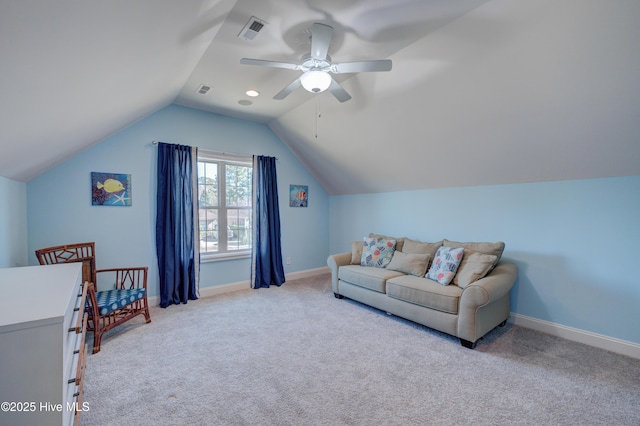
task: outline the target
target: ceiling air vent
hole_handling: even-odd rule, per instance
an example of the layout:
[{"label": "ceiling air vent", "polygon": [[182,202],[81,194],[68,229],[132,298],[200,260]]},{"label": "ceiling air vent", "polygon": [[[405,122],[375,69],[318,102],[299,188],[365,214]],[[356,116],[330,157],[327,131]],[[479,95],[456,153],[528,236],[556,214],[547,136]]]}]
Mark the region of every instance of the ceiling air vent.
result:
[{"label": "ceiling air vent", "polygon": [[197,93],[203,95],[207,94],[211,87],[203,84],[204,85],[200,85],[197,90]]},{"label": "ceiling air vent", "polygon": [[253,16],[252,16],[238,35],[238,37],[247,40],[253,40],[256,36],[263,28],[266,24],[268,23]]}]

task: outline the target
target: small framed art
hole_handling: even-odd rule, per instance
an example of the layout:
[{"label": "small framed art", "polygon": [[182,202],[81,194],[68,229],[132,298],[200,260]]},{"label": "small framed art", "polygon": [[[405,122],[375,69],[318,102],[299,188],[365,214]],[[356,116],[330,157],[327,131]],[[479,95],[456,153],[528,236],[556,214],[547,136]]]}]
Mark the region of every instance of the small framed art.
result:
[{"label": "small framed art", "polygon": [[308,185],[290,185],[290,207],[308,207]]},{"label": "small framed art", "polygon": [[91,181],[92,205],[105,206],[132,206],[131,191],[131,174],[123,174],[96,172],[91,172]]}]

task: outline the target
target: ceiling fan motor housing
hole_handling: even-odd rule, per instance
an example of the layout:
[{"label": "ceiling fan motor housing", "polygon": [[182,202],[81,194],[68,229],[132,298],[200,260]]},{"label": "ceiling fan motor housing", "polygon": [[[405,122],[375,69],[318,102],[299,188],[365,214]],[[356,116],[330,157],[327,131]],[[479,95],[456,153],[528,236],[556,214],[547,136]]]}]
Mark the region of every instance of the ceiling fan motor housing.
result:
[{"label": "ceiling fan motor housing", "polygon": [[312,58],[310,53],[305,53],[301,58],[299,68],[304,71],[316,70],[323,71],[329,71],[331,67],[331,58],[328,54],[325,59],[321,60]]}]

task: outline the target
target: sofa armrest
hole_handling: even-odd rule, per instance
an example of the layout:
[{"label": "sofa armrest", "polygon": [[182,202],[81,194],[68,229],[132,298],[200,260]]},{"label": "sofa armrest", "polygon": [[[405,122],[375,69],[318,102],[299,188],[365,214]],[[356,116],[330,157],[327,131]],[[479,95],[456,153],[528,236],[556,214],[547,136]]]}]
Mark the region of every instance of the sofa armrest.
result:
[{"label": "sofa armrest", "polygon": [[507,262],[501,262],[492,270],[490,274],[479,280],[474,282],[466,287],[463,292],[461,298],[461,306],[470,306],[477,307],[485,305],[500,299],[504,296],[509,293],[517,277],[518,271],[515,264]]},{"label": "sofa armrest", "polygon": [[331,270],[332,280],[332,288],[334,293],[339,294],[338,287],[338,268],[341,266],[345,266],[351,264],[351,252],[345,252],[347,253],[342,253],[330,255],[327,260],[327,264]]},{"label": "sofa armrest", "polygon": [[518,270],[515,264],[508,262],[500,262],[489,275],[467,286],[462,293],[460,300],[458,323],[458,337],[473,342],[490,330],[507,319],[509,315],[509,293],[517,278]]}]

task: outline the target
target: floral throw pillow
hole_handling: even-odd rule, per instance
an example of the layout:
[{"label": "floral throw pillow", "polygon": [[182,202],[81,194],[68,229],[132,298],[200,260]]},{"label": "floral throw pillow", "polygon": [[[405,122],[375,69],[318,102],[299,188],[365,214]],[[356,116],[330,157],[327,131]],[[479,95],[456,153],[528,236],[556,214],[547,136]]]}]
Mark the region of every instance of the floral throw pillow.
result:
[{"label": "floral throw pillow", "polygon": [[429,270],[425,277],[444,285],[450,284],[454,277],[463,256],[464,248],[454,248],[441,246],[437,251],[434,259]]},{"label": "floral throw pillow", "polygon": [[363,238],[363,247],[360,265],[363,266],[369,266],[383,268],[391,261],[396,245],[396,239],[376,238]]}]

